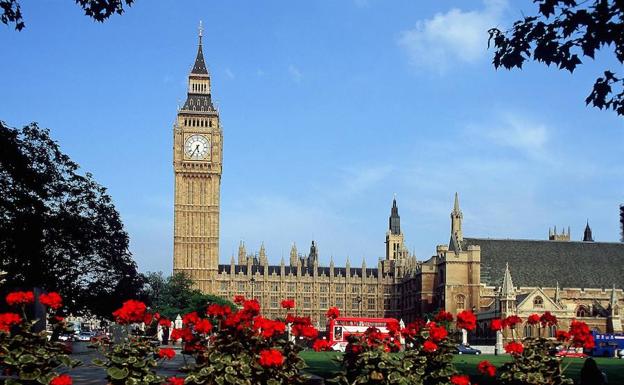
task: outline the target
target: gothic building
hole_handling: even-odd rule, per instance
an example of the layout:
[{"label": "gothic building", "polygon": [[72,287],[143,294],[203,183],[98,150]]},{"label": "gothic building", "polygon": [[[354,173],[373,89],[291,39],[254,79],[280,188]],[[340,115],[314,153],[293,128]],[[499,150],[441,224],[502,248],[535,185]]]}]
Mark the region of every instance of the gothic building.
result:
[{"label": "gothic building", "polygon": [[[212,104],[211,76],[203,58],[201,28],[196,60],[188,77],[187,99],[178,112],[174,130],[173,162],[175,183],[173,269],[188,275],[200,290],[229,298],[239,294],[258,299],[267,315],[273,317],[285,315],[279,301],[286,298],[296,299],[298,315],[308,315],[321,326],[324,322],[326,309],[336,305],[347,315],[400,318],[407,322],[441,309],[454,313],[469,308],[478,314],[479,327],[473,338],[491,339],[487,326],[492,318],[513,314],[525,315],[548,310],[562,320],[562,328],[572,319],[581,319],[600,331],[622,331],[621,312],[624,277],[624,243],[595,242],[588,221],[581,242],[571,241],[571,231],[549,230],[548,240],[494,239],[469,237],[464,234],[462,213],[457,193],[450,215],[450,236],[448,244],[438,245],[433,256],[420,262],[405,248],[396,196],[392,203],[385,240],[385,257],[379,259],[376,266],[368,267],[365,262],[353,267],[347,257],[346,266],[335,266],[332,258],[328,266],[320,266],[318,245],[313,240],[308,253],[301,253],[293,243],[288,261],[283,258],[278,265],[271,265],[263,244],[257,254],[248,250],[241,241],[236,259],[233,255],[229,264],[219,264],[219,238],[220,186],[223,156],[223,135],[219,114]],[[522,332],[529,334],[536,332],[526,327]]]}]

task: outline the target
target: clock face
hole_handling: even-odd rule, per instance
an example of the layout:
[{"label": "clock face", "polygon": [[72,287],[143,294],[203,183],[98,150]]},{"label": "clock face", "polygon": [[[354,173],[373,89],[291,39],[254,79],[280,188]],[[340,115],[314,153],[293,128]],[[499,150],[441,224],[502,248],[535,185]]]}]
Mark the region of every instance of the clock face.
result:
[{"label": "clock face", "polygon": [[208,158],[210,154],[210,142],[208,138],[202,135],[196,135],[189,136],[186,140],[184,150],[186,159],[195,160],[204,160]]}]

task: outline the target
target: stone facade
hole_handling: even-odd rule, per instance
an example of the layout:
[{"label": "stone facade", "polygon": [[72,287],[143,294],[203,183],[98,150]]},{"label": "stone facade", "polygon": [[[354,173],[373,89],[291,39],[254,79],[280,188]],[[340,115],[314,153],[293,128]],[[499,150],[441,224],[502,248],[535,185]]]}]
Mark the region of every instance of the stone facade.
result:
[{"label": "stone facade", "polygon": [[[222,130],[218,113],[211,103],[211,80],[204,61],[200,34],[197,56],[190,74],[187,100],[178,113],[174,131],[175,217],[174,242],[174,272],[186,273],[200,290],[229,298],[239,295],[259,299],[266,315],[273,317],[285,315],[279,301],[288,298],[296,299],[298,315],[310,316],[319,326],[324,324],[326,310],[331,306],[338,306],[343,314],[372,317],[395,317],[407,322],[442,309],[454,313],[468,308],[478,314],[479,328],[472,338],[486,340],[491,338],[488,327],[491,318],[513,314],[523,316],[548,310],[561,319],[563,328],[573,319],[581,319],[600,331],[621,331],[622,285],[624,281],[624,243],[595,243],[588,222],[582,242],[571,241],[570,231],[549,230],[548,240],[500,240],[464,237],[463,216],[456,193],[451,215],[449,244],[437,245],[434,256],[419,262],[405,247],[396,197],[392,203],[385,240],[385,257],[378,260],[377,266],[367,267],[364,261],[356,267],[351,265],[348,258],[344,267],[334,266],[333,258],[328,266],[320,266],[318,245],[313,240],[308,253],[301,253],[293,243],[287,264],[283,257],[279,265],[271,265],[263,244],[258,252],[249,252],[244,243],[240,243],[237,257],[232,256],[230,264],[219,264],[219,203],[222,162]],[[519,280],[521,286],[513,286],[512,274]],[[521,333],[536,333],[531,329],[521,328]]]}]

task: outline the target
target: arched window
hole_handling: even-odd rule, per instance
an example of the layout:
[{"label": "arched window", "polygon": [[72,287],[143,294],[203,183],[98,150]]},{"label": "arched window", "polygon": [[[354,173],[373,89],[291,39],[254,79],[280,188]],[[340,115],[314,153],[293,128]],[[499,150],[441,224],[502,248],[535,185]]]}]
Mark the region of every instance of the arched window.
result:
[{"label": "arched window", "polygon": [[555,337],[556,335],[557,329],[556,325],[553,325],[548,328],[549,330],[549,337]]},{"label": "arched window", "polygon": [[543,308],[544,306],[543,298],[540,296],[536,296],[533,301],[533,304],[534,308]]},{"label": "arched window", "polygon": [[524,337],[531,337],[532,335],[532,326],[527,324],[524,327]]},{"label": "arched window", "polygon": [[576,314],[577,317],[588,317],[590,313],[589,314],[589,309],[585,306],[582,305],[578,307]]},{"label": "arched window", "polygon": [[455,298],[457,311],[458,310],[466,309],[465,308],[465,296],[461,294],[458,294]]}]

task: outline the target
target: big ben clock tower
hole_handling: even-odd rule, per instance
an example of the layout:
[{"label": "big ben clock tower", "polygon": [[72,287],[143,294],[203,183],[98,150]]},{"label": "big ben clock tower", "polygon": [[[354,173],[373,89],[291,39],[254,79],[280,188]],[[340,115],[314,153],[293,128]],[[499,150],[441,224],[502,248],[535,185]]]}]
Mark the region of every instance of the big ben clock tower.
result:
[{"label": "big ben clock tower", "polygon": [[220,186],[222,167],[222,131],[218,113],[212,104],[211,95],[211,79],[204,60],[202,48],[202,28],[200,22],[198,50],[194,65],[188,77],[188,89],[186,101],[178,112],[174,130],[173,162],[175,179],[174,228],[174,256],[173,267],[174,273],[184,273],[194,281],[197,288],[204,292],[212,292],[211,282],[217,272],[219,259],[219,232]]}]

